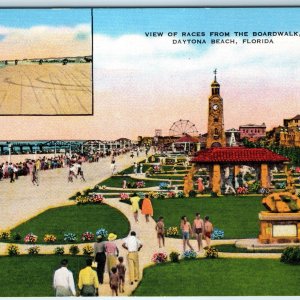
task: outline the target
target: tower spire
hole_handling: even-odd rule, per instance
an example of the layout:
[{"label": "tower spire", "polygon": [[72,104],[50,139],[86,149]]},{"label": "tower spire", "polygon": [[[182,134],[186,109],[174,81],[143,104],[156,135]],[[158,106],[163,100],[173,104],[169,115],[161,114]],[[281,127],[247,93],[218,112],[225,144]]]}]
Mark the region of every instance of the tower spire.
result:
[{"label": "tower spire", "polygon": [[214,81],[217,81],[216,77],[217,73],[217,69],[216,69],[213,71],[214,75]]}]

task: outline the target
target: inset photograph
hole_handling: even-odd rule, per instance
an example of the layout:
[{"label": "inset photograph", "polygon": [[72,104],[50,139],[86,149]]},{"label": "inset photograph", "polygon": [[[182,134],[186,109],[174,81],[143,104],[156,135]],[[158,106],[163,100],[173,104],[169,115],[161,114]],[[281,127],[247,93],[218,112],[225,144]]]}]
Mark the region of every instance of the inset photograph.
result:
[{"label": "inset photograph", "polygon": [[91,115],[93,111],[92,68],[92,23],[91,9],[0,9],[0,115]]}]

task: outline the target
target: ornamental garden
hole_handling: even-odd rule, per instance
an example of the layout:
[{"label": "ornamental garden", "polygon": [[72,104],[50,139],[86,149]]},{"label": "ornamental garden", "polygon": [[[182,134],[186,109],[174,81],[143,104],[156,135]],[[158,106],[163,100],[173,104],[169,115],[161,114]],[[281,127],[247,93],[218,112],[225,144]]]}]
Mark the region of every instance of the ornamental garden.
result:
[{"label": "ornamental garden", "polygon": [[[271,191],[261,185],[261,169],[239,164],[239,169],[229,166],[229,173],[234,172],[238,186],[234,187],[235,193],[231,190],[227,192],[226,166],[221,168],[220,192],[213,190],[213,173],[209,165],[193,166],[184,155],[165,156],[153,155],[90,188],[76,193],[69,199],[70,205],[50,209],[16,227],[0,232],[1,245],[5,252],[0,258],[2,285],[0,296],[55,296],[52,287],[52,276],[62,257],[67,257],[76,282],[80,270],[84,265],[84,257],[93,256],[93,244],[97,235],[107,236],[112,231],[121,239],[125,238],[130,230],[129,216],[121,211],[130,206],[130,198],[134,192],[142,199],[148,194],[152,201],[154,212],[153,220],[157,220],[159,216],[164,216],[166,231],[166,249],[161,250],[156,247],[150,250],[151,256],[141,264],[145,267],[142,280],[133,290],[128,290],[127,294],[135,296],[191,296],[212,295],[216,296],[273,295],[299,295],[300,263],[300,247],[257,247],[253,244],[242,246],[245,240],[257,240],[259,233],[258,213],[265,210],[261,200],[271,192],[283,192],[291,181],[298,193],[300,169],[290,165],[274,166],[270,171]],[[214,225],[211,248],[207,248],[202,254],[190,250],[182,252],[180,221],[181,216],[186,215],[191,223],[197,211],[201,213],[201,218],[208,214]],[[139,236],[143,242],[148,236]],[[7,272],[14,276],[6,276]],[[189,278],[185,282],[181,278]],[[27,288],[30,279],[30,289]]]}]

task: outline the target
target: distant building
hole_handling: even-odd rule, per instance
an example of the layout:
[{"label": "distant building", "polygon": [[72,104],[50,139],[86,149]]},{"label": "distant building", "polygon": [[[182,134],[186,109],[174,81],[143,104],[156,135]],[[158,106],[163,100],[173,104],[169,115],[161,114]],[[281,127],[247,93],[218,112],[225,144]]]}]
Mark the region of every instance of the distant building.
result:
[{"label": "distant building", "polygon": [[240,138],[241,139],[245,138],[251,140],[256,140],[262,138],[266,136],[266,127],[265,123],[264,123],[260,125],[252,124],[241,125],[239,126]]},{"label": "distant building", "polygon": [[284,127],[300,127],[300,114],[299,114],[294,117],[290,119],[284,119]]},{"label": "distant building", "polygon": [[267,138],[270,144],[281,145],[281,146],[290,147],[300,147],[300,116],[299,114],[294,117],[289,119],[284,119],[283,121],[283,125],[285,126],[279,126],[274,128],[267,133]]},{"label": "distant building", "polygon": [[289,127],[285,127],[287,128],[283,128],[280,133],[280,145],[288,147],[300,147],[300,127],[295,127],[293,128]]}]

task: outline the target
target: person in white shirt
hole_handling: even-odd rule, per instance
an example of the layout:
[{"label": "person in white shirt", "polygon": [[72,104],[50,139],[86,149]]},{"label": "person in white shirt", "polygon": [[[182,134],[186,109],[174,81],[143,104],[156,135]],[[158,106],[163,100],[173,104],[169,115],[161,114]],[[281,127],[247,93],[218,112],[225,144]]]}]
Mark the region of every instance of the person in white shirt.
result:
[{"label": "person in white shirt", "polygon": [[61,262],[61,268],[57,269],[54,274],[53,282],[53,286],[56,292],[56,296],[64,296],[62,297],[69,296],[75,296],[76,294],[74,280],[72,272],[67,268],[68,264],[68,260],[64,258]]},{"label": "person in white shirt", "polygon": [[124,244],[123,242],[122,247],[128,250],[128,254],[127,256],[129,271],[130,284],[133,285],[133,280],[137,282],[138,281],[140,277],[139,264],[139,258],[138,253],[142,247],[143,246],[139,239],[136,238],[136,234],[133,230],[130,235],[126,238],[124,240]]}]

